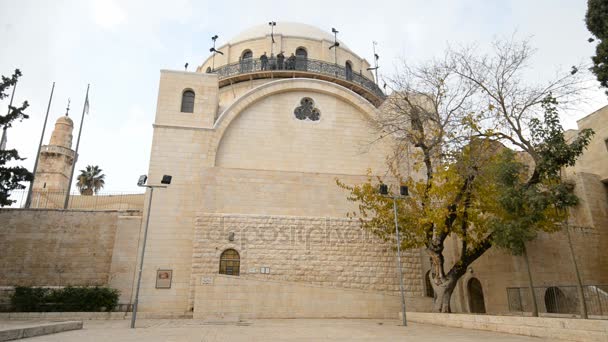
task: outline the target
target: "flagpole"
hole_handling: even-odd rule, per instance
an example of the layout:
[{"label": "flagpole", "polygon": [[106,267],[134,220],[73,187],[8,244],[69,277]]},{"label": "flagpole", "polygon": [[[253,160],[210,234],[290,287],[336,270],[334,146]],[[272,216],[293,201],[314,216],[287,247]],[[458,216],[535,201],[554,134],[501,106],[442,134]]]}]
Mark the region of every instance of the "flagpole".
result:
[{"label": "flagpole", "polygon": [[[8,125],[5,125],[3,128],[2,136],[0,139],[0,150],[4,150],[6,147],[6,143],[7,137],[6,137]],[[12,93],[8,108],[7,115],[9,115],[11,110],[11,105],[12,107],[15,92],[18,81],[14,83]]]},{"label": "flagpole", "polygon": [[33,187],[36,175],[38,163],[44,136],[51,105],[52,100],[55,86],[55,82],[53,82],[48,104],[45,118],[40,138],[34,166],[33,171],[33,176],[29,187],[25,205],[25,208],[29,208],[31,204],[31,199],[33,191]]},{"label": "flagpole", "polygon": [[67,190],[64,203],[64,209],[68,208],[69,199],[75,168],[75,166],[79,156],[79,146],[83,125],[85,112],[87,111],[88,103],[88,96],[90,85],[88,83],[82,114],[79,130],[76,147],[75,151],[75,155],[71,171],[71,175],[69,181]]}]

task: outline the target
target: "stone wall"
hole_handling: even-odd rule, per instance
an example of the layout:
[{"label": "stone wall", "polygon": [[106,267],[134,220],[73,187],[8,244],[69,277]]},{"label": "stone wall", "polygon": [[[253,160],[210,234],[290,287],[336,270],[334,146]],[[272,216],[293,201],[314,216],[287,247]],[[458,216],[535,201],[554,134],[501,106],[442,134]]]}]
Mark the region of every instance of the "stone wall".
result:
[{"label": "stone wall", "polygon": [[408,312],[407,317],[409,321],[420,323],[479,330],[491,331],[537,337],[553,341],[558,340],[588,342],[604,342],[608,340],[608,321],[604,320],[588,320],[561,318],[525,317],[455,314]]},{"label": "stone wall", "polygon": [[[196,284],[196,298],[194,312],[194,319],[216,319],[233,320],[259,318],[397,318],[401,301],[398,295],[388,294],[379,292],[310,285],[299,282],[292,282],[252,279],[250,275],[243,276],[213,275]],[[414,298],[408,297],[406,301],[408,310],[423,310],[430,305],[430,298]]]},{"label": "stone wall", "polygon": [[[240,274],[250,279],[280,280],[328,287],[358,289],[393,294],[399,294],[399,282],[396,269],[396,255],[391,243],[383,242],[361,228],[357,220],[317,217],[219,214],[202,214],[196,221],[192,263],[193,267],[191,289],[200,283],[201,277],[218,274],[220,254],[229,247],[240,253]],[[404,272],[406,297],[422,297],[423,285],[421,266],[421,255],[419,250],[404,251],[402,258]],[[261,274],[261,267],[270,267],[270,274]],[[229,241],[230,233],[234,233],[234,241]]]},{"label": "stone wall", "polygon": [[[139,211],[93,211],[41,209],[0,209],[0,267],[3,271],[3,275],[0,279],[0,286],[84,286],[107,285],[112,275],[111,271],[116,242],[117,229],[122,232],[126,231],[130,233],[122,236],[124,240],[136,242],[141,220]],[[123,291],[130,286],[123,286],[119,289]],[[115,265],[116,269],[127,268]],[[131,263],[133,259],[126,262]]]}]

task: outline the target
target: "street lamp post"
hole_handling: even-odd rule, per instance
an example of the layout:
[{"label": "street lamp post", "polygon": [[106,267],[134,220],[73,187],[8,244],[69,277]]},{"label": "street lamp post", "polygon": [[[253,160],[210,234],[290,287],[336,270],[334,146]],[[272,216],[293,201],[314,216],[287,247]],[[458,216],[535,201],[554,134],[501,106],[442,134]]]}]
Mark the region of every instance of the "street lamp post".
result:
[{"label": "street lamp post", "polygon": [[402,314],[402,318],[403,326],[407,326],[406,311],[405,295],[404,291],[403,274],[400,254],[400,249],[401,241],[398,227],[397,204],[397,199],[401,199],[408,196],[408,186],[400,186],[400,192],[399,196],[389,195],[388,186],[382,183],[379,188],[380,194],[387,197],[391,197],[393,199],[394,219],[396,236],[397,252],[397,264],[399,273],[400,285],[401,300]]},{"label": "street lamp post", "polygon": [[144,236],[142,250],[140,256],[140,262],[138,272],[138,278],[135,297],[133,304],[133,310],[131,320],[131,328],[135,327],[138,305],[138,300],[142,274],[146,244],[147,239],[148,227],[150,215],[153,192],[155,188],[165,188],[171,183],[172,177],[168,175],[164,175],[161,181],[161,185],[156,185],[146,184],[147,178],[146,174],[139,177],[138,186],[145,187],[150,189],[150,195],[148,201],[147,208],[147,212],[145,224],[144,229]]}]

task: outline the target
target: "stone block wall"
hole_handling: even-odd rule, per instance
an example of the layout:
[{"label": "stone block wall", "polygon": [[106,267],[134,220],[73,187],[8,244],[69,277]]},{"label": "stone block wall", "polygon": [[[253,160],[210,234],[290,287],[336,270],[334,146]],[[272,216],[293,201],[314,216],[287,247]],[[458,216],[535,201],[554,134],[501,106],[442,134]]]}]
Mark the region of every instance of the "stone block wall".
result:
[{"label": "stone block wall", "polygon": [[[197,319],[218,319],[231,320],[261,318],[396,318],[400,309],[400,296],[373,291],[348,289],[313,285],[295,282],[253,279],[249,276],[241,276],[215,275],[207,279],[205,283],[196,284],[196,298],[193,317]],[[430,305],[430,298],[410,298],[406,300],[408,310],[416,311],[423,310]]]},{"label": "stone block wall", "polygon": [[[193,249],[191,289],[200,284],[202,277],[218,274],[220,256],[223,251],[230,248],[235,249],[240,255],[240,274],[250,279],[277,280],[328,287],[358,289],[394,294],[399,294],[399,279],[397,275],[396,256],[392,243],[383,242],[361,228],[357,220],[316,217],[222,214],[202,214],[196,219]],[[422,297],[423,286],[420,250],[407,250],[402,255],[406,296],[411,297]],[[261,267],[270,267],[270,273],[266,274],[261,273]],[[234,241],[229,241],[230,233],[234,233]]]},{"label": "stone block wall", "polygon": [[85,286],[108,285],[111,277],[111,268],[117,228],[128,229],[132,234],[123,238],[137,242],[137,236],[141,220],[139,211],[93,211],[42,209],[0,209],[0,267],[3,271],[3,275],[0,279],[0,286]]}]

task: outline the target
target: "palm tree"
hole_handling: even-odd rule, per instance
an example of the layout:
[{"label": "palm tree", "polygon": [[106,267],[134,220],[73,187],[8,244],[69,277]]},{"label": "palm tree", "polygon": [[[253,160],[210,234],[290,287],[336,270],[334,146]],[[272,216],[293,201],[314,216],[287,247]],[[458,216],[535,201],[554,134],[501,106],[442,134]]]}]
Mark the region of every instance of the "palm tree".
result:
[{"label": "palm tree", "polygon": [[80,174],[77,179],[77,186],[81,195],[90,196],[94,194],[97,194],[100,189],[104,187],[105,183],[105,175],[101,173],[102,169],[97,166],[88,165],[85,170],[80,170]]}]

